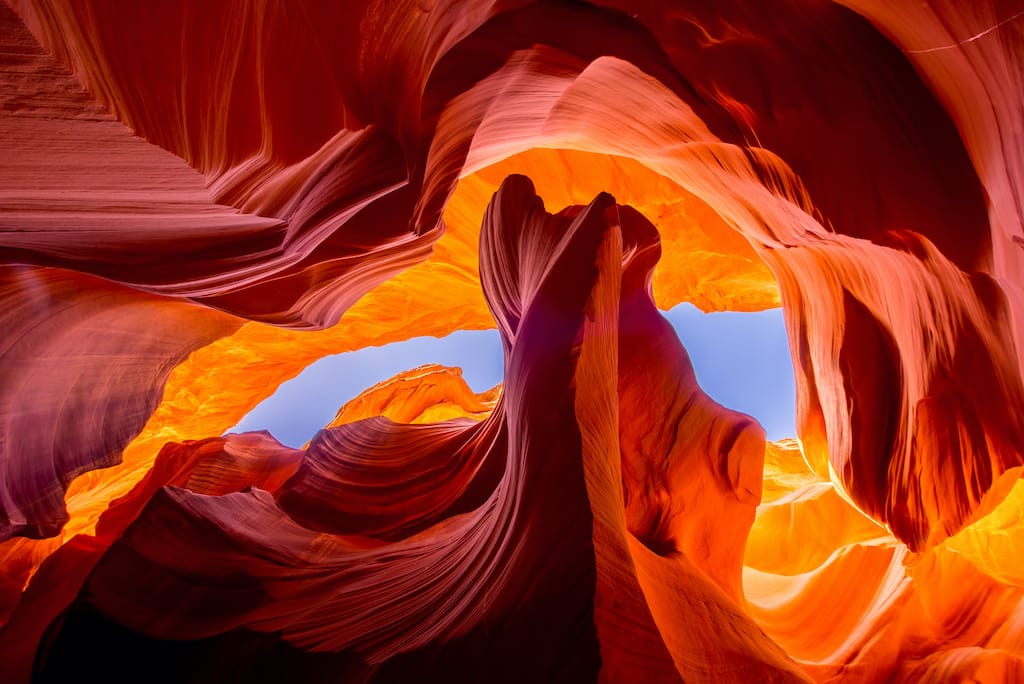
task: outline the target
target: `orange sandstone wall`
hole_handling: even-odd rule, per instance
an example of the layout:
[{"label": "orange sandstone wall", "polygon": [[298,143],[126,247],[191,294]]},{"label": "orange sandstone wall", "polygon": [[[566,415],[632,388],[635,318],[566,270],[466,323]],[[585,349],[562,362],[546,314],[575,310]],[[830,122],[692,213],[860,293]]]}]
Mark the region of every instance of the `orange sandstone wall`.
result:
[{"label": "orange sandstone wall", "polygon": [[[779,3],[565,2],[207,2],[127,3],[8,0],[0,6],[0,660],[11,681],[235,679],[597,681],[1011,681],[1024,678],[1024,386],[1024,212],[1022,198],[1024,9],[1003,3],[788,0]],[[452,368],[421,367],[365,391],[302,449],[287,449],[266,433],[218,436],[317,357],[413,337],[497,326],[506,352],[504,386],[475,396]],[[698,387],[687,354],[658,310],[688,300],[706,311],[784,308],[797,377],[796,439],[768,445],[757,421],[715,404]]]}]

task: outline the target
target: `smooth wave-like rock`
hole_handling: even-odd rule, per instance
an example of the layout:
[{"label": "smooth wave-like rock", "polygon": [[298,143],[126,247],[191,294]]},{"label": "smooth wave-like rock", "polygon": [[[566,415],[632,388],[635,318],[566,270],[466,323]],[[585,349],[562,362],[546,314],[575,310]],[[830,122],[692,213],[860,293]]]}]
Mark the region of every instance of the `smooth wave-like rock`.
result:
[{"label": "smooth wave-like rock", "polygon": [[0,420],[5,437],[0,455],[2,513],[0,517],[0,536],[54,537],[69,519],[64,510],[63,492],[73,478],[84,471],[113,465],[156,407],[167,375],[192,349],[234,330],[238,326],[229,316],[185,302],[148,295],[80,273],[11,263],[0,268],[0,321],[7,337],[0,351]]},{"label": "smooth wave-like rock", "polygon": [[[158,4],[8,0],[0,6],[0,541],[0,659],[15,681],[37,676],[68,680],[79,660],[91,660],[98,676],[137,678],[145,661],[176,663],[166,676],[404,679],[430,668],[455,678],[529,677],[654,681],[786,678],[1013,681],[1024,657],[1020,555],[1024,420],[1024,212],[1022,204],[1022,13],[1010,3],[789,0],[777,3],[565,2],[171,2]],[[403,339],[498,325],[508,354],[504,388],[480,397],[441,369],[410,371],[364,393],[302,451],[283,447],[266,434],[220,436],[276,387],[320,356]],[[767,445],[756,421],[714,405],[698,388],[684,350],[657,311],[686,300],[710,311],[784,307],[797,375],[797,441]],[[107,639],[137,645],[139,657],[117,663],[92,656]],[[432,571],[429,592],[403,594]]]},{"label": "smooth wave-like rock", "polygon": [[[528,180],[513,176],[498,190],[485,221],[481,248],[484,285],[506,348],[507,381],[495,410],[482,422],[460,419],[432,425],[402,425],[375,417],[324,430],[311,442],[292,478],[267,490],[249,471],[252,488],[234,494],[194,489],[195,470],[181,486],[161,488],[94,567],[72,612],[91,608],[109,620],[155,640],[207,639],[239,630],[274,633],[307,650],[355,654],[343,660],[387,680],[410,670],[429,673],[459,672],[470,644],[483,644],[490,656],[474,665],[478,676],[581,679],[604,672],[664,681],[729,673],[769,680],[800,681],[799,672],[739,609],[733,575],[739,572],[740,556],[708,557],[699,553],[717,521],[674,521],[670,496],[688,486],[692,455],[655,440],[646,456],[655,467],[642,477],[620,468],[617,443],[593,438],[617,429],[636,392],[672,400],[677,389],[691,399],[675,403],[673,425],[700,425],[709,419],[734,425],[722,431],[721,462],[702,475],[724,504],[732,497],[752,515],[764,433],[736,437],[754,424],[713,405],[697,387],[682,346],[652,349],[620,343],[657,324],[672,332],[650,299],[649,275],[658,256],[656,230],[639,215],[602,194],[589,207],[547,215]],[[623,481],[636,501],[641,484],[669,493],[655,517],[668,521],[667,530],[651,530],[636,522],[624,500]],[[41,677],[56,676],[77,633],[70,625],[54,635],[54,650],[42,659]],[[729,620],[735,632],[720,641],[697,637],[709,622]],[[265,439],[253,445],[263,464],[276,452],[293,453]],[[527,651],[534,656],[513,665],[493,653]],[[658,411],[633,420],[639,431],[659,424]],[[222,647],[217,660],[240,659],[247,648]],[[682,606],[699,607],[700,621],[679,621]],[[740,526],[732,536],[742,549],[744,518],[734,515]],[[198,662],[185,676],[210,676]],[[226,437],[226,445],[258,436]],[[620,318],[620,308],[634,310],[634,318]],[[626,601],[620,585],[633,586]],[[640,545],[629,530],[639,526]]]},{"label": "smooth wave-like rock", "polygon": [[450,419],[461,418],[483,419],[494,409],[501,393],[501,384],[481,393],[474,393],[463,379],[461,369],[430,364],[407,371],[370,388],[340,408],[334,419],[325,426],[331,428],[364,419],[381,416],[397,423],[435,423]]}]

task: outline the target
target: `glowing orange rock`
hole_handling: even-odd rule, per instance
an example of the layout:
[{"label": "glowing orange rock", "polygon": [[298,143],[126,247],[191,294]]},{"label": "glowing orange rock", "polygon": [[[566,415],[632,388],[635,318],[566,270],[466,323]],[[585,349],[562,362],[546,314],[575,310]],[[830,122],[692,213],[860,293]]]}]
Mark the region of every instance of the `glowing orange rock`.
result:
[{"label": "glowing orange rock", "polygon": [[[641,216],[602,195],[588,207],[552,217],[544,212],[527,180],[515,176],[500,189],[489,211],[482,242],[484,283],[506,346],[510,376],[499,403],[484,422],[457,420],[431,425],[401,425],[376,417],[325,430],[311,443],[296,474],[284,484],[262,484],[274,497],[260,490],[197,497],[197,465],[180,488],[163,488],[98,563],[85,584],[85,594],[45,663],[62,663],[90,609],[157,639],[207,639],[240,627],[277,633],[303,648],[358,654],[359,659],[397,677],[409,667],[456,673],[466,656],[462,640],[477,641],[496,628],[505,648],[524,649],[545,657],[519,661],[522,676],[560,670],[585,679],[600,666],[617,678],[645,672],[657,679],[730,673],[782,681],[802,679],[781,651],[763,636],[735,602],[740,555],[687,557],[692,548],[706,548],[711,521],[681,524],[666,510],[667,529],[640,532],[652,551],[637,543],[628,530],[634,516],[624,502],[621,482],[642,483],[632,471],[609,477],[618,465],[617,448],[593,436],[617,427],[620,410],[630,411],[630,387],[660,376],[667,389],[646,385],[636,391],[670,399],[681,389],[694,398],[679,405],[678,425],[724,420],[722,463],[708,471],[705,482],[753,510],[764,442],[758,427],[751,438],[735,435],[753,424],[717,409],[698,390],[681,346],[654,351],[618,342],[668,324],[656,313],[647,284],[658,256],[656,231]],[[658,466],[645,477],[658,487],[685,491],[692,454],[672,450],[670,440],[647,455]],[[143,615],[135,603],[155,580],[176,600]],[[707,625],[728,618],[736,634],[720,641],[696,638]],[[701,606],[704,618],[684,624],[672,615],[680,605]],[[266,463],[266,455],[295,453],[264,439],[252,463]],[[625,579],[631,598],[610,613],[605,604]],[[329,666],[352,674],[355,662],[346,654]],[[381,603],[360,603],[355,597],[372,586]],[[509,661],[495,657],[475,667],[510,669]],[[430,643],[452,641],[444,656],[431,655]],[[733,548],[741,550],[745,523],[740,515]],[[731,599],[697,568],[703,566],[726,587]],[[627,643],[620,628],[623,619],[635,626]],[[659,415],[650,413],[635,426],[650,425]],[[539,524],[557,514],[558,527]],[[428,388],[430,374],[417,378]],[[57,564],[71,551],[54,555]]]},{"label": "glowing orange rock", "polygon": [[473,393],[462,378],[460,369],[434,365],[427,365],[400,374],[367,390],[341,408],[336,416],[326,427],[330,428],[368,418],[383,416],[397,423],[434,423],[457,418],[467,418],[484,419],[494,408],[500,395],[500,385],[480,394]]},{"label": "glowing orange rock", "polygon": [[[314,4],[168,2],[157,7],[10,0],[0,7],[0,500],[0,669],[16,680],[71,677],[77,662],[93,662],[98,677],[138,677],[141,661],[172,658],[173,673],[273,679],[327,675],[403,681],[429,670],[453,677],[632,681],[813,679],[1012,680],[1024,677],[1021,490],[1024,435],[1024,278],[1021,12],[998,3],[729,2],[683,7],[671,2],[385,2]],[[413,370],[363,394],[304,450],[287,449],[265,434],[218,437],[274,388],[320,356],[420,335],[496,325],[503,332],[509,369],[503,391],[475,397],[448,371]],[[784,306],[797,374],[799,442],[766,446],[754,421],[712,404],[696,385],[684,351],[654,308],[687,299],[708,310]],[[137,638],[140,661],[96,662],[95,651]],[[508,173],[527,173],[551,208],[592,203],[550,217],[521,178],[503,183]],[[657,227],[667,258],[656,270]],[[173,593],[154,603],[154,586]]]}]

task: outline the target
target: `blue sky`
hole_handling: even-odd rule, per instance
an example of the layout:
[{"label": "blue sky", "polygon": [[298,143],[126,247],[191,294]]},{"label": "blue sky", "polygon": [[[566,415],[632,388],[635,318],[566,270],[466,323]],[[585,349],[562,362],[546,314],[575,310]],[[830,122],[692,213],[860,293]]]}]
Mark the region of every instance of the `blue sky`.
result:
[{"label": "blue sky", "polygon": [[[269,430],[280,442],[296,448],[304,444],[335,415],[342,405],[366,389],[398,373],[428,363],[462,367],[465,380],[475,392],[485,391],[502,380],[503,360],[497,330],[480,331],[460,331],[441,339],[426,337],[330,356],[316,361],[295,378],[281,385],[277,392],[252,410],[230,432]],[[690,304],[682,304],[665,313],[690,355],[699,383],[710,396],[727,407],[750,414],[761,422],[771,440],[794,436],[795,395],[792,366],[781,309],[752,313],[729,312],[704,314]]]},{"label": "blue sky", "polygon": [[769,441],[795,436],[795,391],[793,367],[781,308],[752,313],[722,312],[706,314],[689,304],[681,304],[664,314],[672,324],[691,358],[699,384],[711,397],[724,406],[746,413],[756,418],[765,427]]}]

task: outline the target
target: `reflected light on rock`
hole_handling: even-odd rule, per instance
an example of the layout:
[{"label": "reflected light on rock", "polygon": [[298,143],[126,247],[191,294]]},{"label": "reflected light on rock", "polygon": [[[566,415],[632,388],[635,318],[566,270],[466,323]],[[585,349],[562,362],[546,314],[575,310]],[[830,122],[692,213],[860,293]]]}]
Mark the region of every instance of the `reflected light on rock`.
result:
[{"label": "reflected light on rock", "polygon": [[[3,0],[0,18],[0,669],[7,681],[750,681],[1024,681],[1024,382],[1024,106],[1024,21],[1005,3],[788,0],[778,3],[575,2],[173,2],[128,4]],[[451,368],[430,365],[402,372],[348,401],[308,445],[292,449],[264,432],[223,434],[283,383],[323,356],[420,337],[498,328],[505,383],[478,394]],[[796,438],[770,442],[756,419],[717,403],[700,387],[686,350],[661,312],[685,301],[706,312],[783,309],[796,382]]]}]

